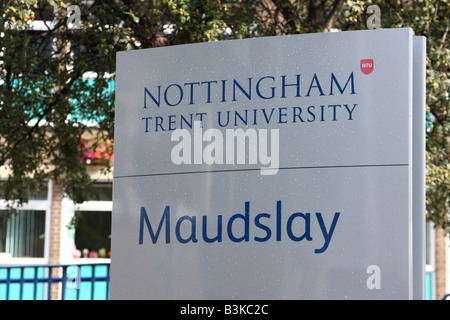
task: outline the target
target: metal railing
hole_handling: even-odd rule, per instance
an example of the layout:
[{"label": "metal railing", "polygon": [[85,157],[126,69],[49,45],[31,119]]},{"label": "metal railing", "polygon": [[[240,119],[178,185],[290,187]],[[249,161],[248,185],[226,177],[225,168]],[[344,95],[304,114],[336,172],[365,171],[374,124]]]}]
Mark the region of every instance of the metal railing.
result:
[{"label": "metal railing", "polygon": [[0,265],[0,300],[109,300],[110,266],[110,262],[104,263],[58,264],[26,265]]}]

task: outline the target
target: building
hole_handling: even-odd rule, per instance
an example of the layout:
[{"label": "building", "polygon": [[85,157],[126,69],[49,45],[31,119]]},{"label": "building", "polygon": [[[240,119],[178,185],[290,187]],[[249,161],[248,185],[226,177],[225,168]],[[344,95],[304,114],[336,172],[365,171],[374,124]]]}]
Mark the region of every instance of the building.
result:
[{"label": "building", "polygon": [[[0,271],[2,266],[15,265],[46,265],[51,264],[74,265],[110,264],[111,215],[112,211],[112,174],[100,176],[98,170],[92,167],[91,174],[98,181],[95,185],[96,192],[91,199],[80,205],[75,205],[63,192],[61,186],[53,181],[48,181],[47,188],[38,194],[31,196],[29,202],[17,210],[17,214],[6,219],[8,211],[4,202],[0,201]],[[60,299],[61,288],[52,289],[52,299]],[[0,300],[5,299],[6,286],[0,283]],[[44,287],[42,287],[40,297],[46,299]],[[0,281],[6,278],[6,273],[0,272]],[[13,289],[9,297],[14,297]],[[1,178],[6,177],[2,171]]]}]

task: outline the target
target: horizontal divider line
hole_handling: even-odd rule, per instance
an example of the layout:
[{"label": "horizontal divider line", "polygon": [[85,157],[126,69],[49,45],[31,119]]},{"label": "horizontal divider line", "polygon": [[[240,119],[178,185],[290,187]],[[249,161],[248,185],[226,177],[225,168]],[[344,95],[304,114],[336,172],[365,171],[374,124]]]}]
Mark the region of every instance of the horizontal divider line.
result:
[{"label": "horizontal divider line", "polygon": [[[189,174],[210,173],[237,172],[253,171],[266,170],[272,170],[275,168],[265,167],[260,168],[234,169],[211,170],[195,171],[182,172],[164,173],[160,173],[140,174],[132,175],[114,176],[114,178],[126,178],[141,177],[156,176],[179,175]],[[396,167],[409,166],[409,164],[381,164],[379,165],[370,164],[366,165],[349,165],[327,166],[320,166],[294,167],[290,167],[278,168],[278,170],[290,170],[319,169],[345,168],[359,168],[382,167]]]}]

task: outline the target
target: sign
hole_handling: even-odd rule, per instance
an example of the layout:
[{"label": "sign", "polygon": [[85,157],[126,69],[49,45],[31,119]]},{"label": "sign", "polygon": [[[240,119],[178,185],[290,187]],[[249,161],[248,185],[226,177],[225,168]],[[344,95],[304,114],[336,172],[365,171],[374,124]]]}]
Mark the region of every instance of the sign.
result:
[{"label": "sign", "polygon": [[413,193],[424,200],[421,176],[413,180],[413,171],[422,174],[424,147],[419,143],[413,151],[413,141],[425,141],[420,120],[413,125],[413,118],[423,118],[423,95],[416,95],[413,113],[413,89],[422,90],[424,75],[424,40],[412,36],[412,29],[406,28],[285,36],[195,44],[121,52],[117,56],[115,151],[111,283],[111,298],[118,299],[403,299],[423,297],[423,284],[416,285],[423,273],[423,202],[413,203]]},{"label": "sign", "polygon": [[373,71],[374,67],[374,63],[373,59],[364,59],[362,60],[361,61],[361,72],[367,75],[369,74]]}]

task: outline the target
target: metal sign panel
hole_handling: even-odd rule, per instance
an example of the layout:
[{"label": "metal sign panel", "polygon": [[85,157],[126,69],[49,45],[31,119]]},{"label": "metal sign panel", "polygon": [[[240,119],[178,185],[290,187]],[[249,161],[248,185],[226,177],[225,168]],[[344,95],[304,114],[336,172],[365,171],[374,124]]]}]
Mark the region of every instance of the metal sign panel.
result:
[{"label": "metal sign panel", "polygon": [[412,224],[412,120],[413,38],[411,29],[389,29],[262,38],[187,45],[122,52],[117,57],[115,150],[111,286],[111,297],[117,299],[387,299],[413,298],[413,271]]}]

